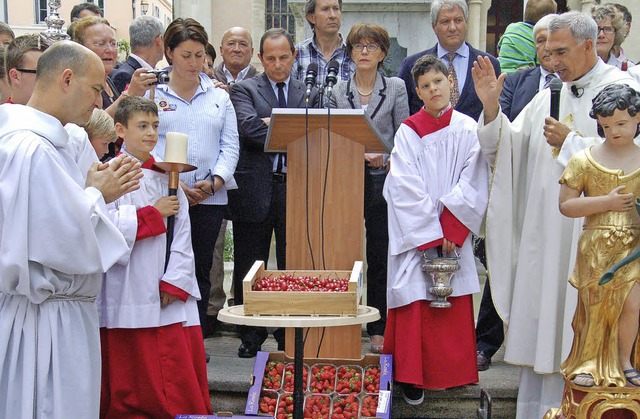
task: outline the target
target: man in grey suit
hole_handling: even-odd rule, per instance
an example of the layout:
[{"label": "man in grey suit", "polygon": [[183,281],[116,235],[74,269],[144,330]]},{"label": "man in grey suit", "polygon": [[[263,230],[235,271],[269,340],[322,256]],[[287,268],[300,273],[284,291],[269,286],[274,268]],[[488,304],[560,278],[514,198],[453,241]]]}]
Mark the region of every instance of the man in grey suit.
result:
[{"label": "man in grey suit", "polygon": [[215,84],[229,92],[229,86],[237,82],[254,77],[258,74],[257,70],[250,62],[254,52],[253,44],[251,35],[248,30],[240,27],[232,27],[223,33],[220,48],[220,53],[223,61],[213,67],[213,78],[219,83]]},{"label": "man in grey suit", "polygon": [[[234,294],[235,304],[243,304],[242,280],[256,260],[268,261],[272,233],[276,235],[276,256],[278,269],[285,269],[286,209],[286,154],[265,153],[264,149],[272,108],[305,108],[305,84],[290,76],[296,53],[292,36],[282,28],[275,28],[267,31],[261,38],[259,57],[265,70],[263,74],[231,85],[230,94],[236,113],[240,138],[240,156],[234,176],[239,189],[228,193],[234,232]],[[242,343],[238,351],[240,357],[254,357],[268,335],[266,329],[242,326],[239,330]],[[274,333],[280,349],[284,347],[284,330],[279,330]],[[317,93],[314,88],[310,102],[314,103]]]},{"label": "man in grey suit", "polygon": [[151,16],[141,16],[131,21],[129,28],[129,32],[131,51],[126,61],[116,69],[112,71],[109,76],[119,91],[124,93],[126,85],[130,83],[135,71],[141,68],[148,70],[153,70],[159,61],[163,59],[164,55],[164,49],[163,38],[164,28],[162,23],[158,18]]}]

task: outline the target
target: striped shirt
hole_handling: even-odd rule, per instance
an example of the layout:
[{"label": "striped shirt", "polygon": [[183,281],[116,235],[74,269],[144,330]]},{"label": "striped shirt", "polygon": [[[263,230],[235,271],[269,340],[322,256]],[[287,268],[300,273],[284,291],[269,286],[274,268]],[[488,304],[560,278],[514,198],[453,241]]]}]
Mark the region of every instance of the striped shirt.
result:
[{"label": "striped shirt", "polygon": [[344,40],[341,44],[341,46],[334,51],[330,59],[327,61],[315,41],[315,37],[311,37],[301,42],[296,47],[298,51],[290,76],[304,83],[307,67],[313,62],[318,64],[317,84],[319,86],[324,83],[327,73],[328,62],[335,60],[339,63],[340,69],[338,76],[339,80],[348,81],[355,70],[355,64],[351,59],[348,53]]},{"label": "striped shirt", "polygon": [[180,132],[188,135],[187,163],[198,167],[195,171],[180,174],[180,180],[193,189],[195,182],[217,175],[225,181],[224,186],[212,196],[203,200],[200,204],[213,205],[227,205],[227,189],[237,189],[233,176],[239,156],[239,142],[236,115],[228,94],[224,89],[214,87],[213,82],[202,72],[199,86],[190,101],[183,100],[167,85],[157,85],[154,100],[158,107],[160,124],[159,129],[159,139],[153,153],[164,160],[167,132]]},{"label": "striped shirt", "polygon": [[537,64],[537,55],[533,33],[533,24],[526,22],[516,22],[508,25],[498,44],[499,50],[498,61],[500,62],[501,70],[507,73],[511,73],[516,71],[521,68],[535,67]]}]

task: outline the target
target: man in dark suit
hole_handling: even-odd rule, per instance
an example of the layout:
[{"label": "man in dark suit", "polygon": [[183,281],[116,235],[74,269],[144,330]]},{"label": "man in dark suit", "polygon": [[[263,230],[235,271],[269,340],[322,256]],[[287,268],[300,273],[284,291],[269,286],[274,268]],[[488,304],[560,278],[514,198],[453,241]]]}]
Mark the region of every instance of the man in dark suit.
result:
[{"label": "man in dark suit", "polygon": [[163,59],[164,53],[163,34],[164,30],[162,22],[158,18],[151,16],[140,16],[132,21],[129,27],[129,33],[131,49],[131,53],[125,62],[116,69],[112,71],[109,76],[119,91],[123,92],[131,80],[135,71],[144,68],[138,72],[143,72],[146,70],[153,70],[158,62]]},{"label": "man in dark suit", "polygon": [[[240,156],[234,176],[239,188],[228,193],[234,232],[234,294],[235,304],[243,304],[242,280],[256,260],[268,261],[272,233],[276,238],[276,256],[278,269],[285,269],[286,211],[286,154],[266,153],[264,149],[272,108],[305,108],[305,84],[290,76],[296,53],[292,36],[283,29],[275,28],[267,31],[261,38],[259,56],[265,73],[231,85],[231,97],[236,113],[240,138]],[[242,343],[238,351],[239,357],[254,357],[268,335],[266,329],[242,326],[239,330]],[[284,332],[282,328],[274,333],[280,349],[284,346]],[[317,92],[313,91],[310,101],[314,103]]]},{"label": "man in dark suit", "polygon": [[229,86],[237,82],[254,77],[258,74],[257,70],[254,66],[250,64],[254,51],[251,34],[245,28],[239,27],[232,27],[223,33],[220,48],[220,53],[223,61],[213,67],[213,78],[220,83],[215,85],[223,88],[229,92]]},{"label": "man in dark suit", "polygon": [[[454,75],[454,87],[452,91],[452,101],[456,110],[477,120],[482,110],[482,105],[476,94],[471,73],[473,63],[479,55],[489,56],[496,72],[496,76],[500,74],[500,66],[498,61],[490,55],[474,48],[465,41],[467,31],[468,7],[465,0],[435,0],[431,6],[431,19],[433,29],[438,39],[437,44],[432,48],[408,57],[402,63],[398,76],[404,80],[407,90],[410,112],[412,114],[416,113],[423,105],[422,101],[417,96],[411,70],[417,59],[426,54],[434,55],[440,58],[449,68],[449,73]],[[457,91],[457,100],[454,99],[456,95],[453,91]]]},{"label": "man in dark suit", "polygon": [[[548,24],[556,14],[550,14],[540,19],[534,27],[533,32],[537,56],[537,61],[541,64],[529,69],[517,71],[508,75],[505,79],[499,101],[503,112],[512,122],[522,110],[542,88],[547,87],[554,75],[550,55],[545,49],[548,33]],[[476,326],[476,332],[478,367],[480,371],[488,369],[492,358],[504,341],[504,330],[503,323],[494,306],[491,296],[491,289],[488,280],[484,288]],[[484,257],[484,246],[481,251]]]}]

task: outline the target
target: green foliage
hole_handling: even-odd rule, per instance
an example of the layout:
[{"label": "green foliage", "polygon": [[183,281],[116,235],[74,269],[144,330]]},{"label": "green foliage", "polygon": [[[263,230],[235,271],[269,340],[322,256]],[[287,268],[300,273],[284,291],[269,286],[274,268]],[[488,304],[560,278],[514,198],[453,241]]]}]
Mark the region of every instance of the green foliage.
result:
[{"label": "green foliage", "polygon": [[124,54],[126,58],[129,54],[131,49],[130,48],[130,43],[124,38],[119,41],[118,42],[118,53],[120,54]]}]

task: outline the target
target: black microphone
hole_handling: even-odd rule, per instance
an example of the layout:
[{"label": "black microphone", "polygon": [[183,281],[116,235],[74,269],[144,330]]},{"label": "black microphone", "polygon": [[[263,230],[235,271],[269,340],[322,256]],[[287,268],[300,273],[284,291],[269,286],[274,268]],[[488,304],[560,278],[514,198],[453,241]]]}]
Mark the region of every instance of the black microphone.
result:
[{"label": "black microphone", "polygon": [[337,75],[339,71],[339,63],[335,60],[333,60],[328,63],[327,71],[327,75],[325,79],[325,88],[327,92],[327,96],[330,96],[333,87],[337,82]]},{"label": "black microphone", "polygon": [[318,71],[318,64],[314,62],[309,64],[306,73],[305,81],[306,87],[306,97],[309,97],[313,88],[316,84],[316,80]]},{"label": "black microphone", "polygon": [[562,81],[557,78],[555,78],[550,81],[549,87],[551,92],[550,101],[551,108],[550,112],[550,116],[558,121],[559,119],[560,98],[561,90],[563,85]]}]

